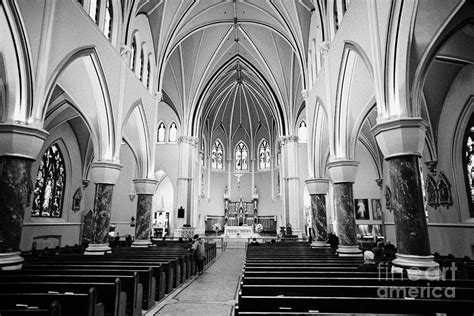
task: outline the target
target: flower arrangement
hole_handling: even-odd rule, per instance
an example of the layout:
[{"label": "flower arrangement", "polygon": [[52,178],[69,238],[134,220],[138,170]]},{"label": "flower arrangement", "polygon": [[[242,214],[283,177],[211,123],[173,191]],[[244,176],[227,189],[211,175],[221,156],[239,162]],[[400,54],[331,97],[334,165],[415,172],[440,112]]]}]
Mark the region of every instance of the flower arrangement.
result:
[{"label": "flower arrangement", "polygon": [[260,233],[263,232],[263,225],[260,223],[258,223],[255,227],[255,231],[256,233]]},{"label": "flower arrangement", "polygon": [[213,231],[217,233],[218,232],[221,230],[222,230],[222,228],[220,224],[218,223],[216,223],[212,225],[212,227]]}]

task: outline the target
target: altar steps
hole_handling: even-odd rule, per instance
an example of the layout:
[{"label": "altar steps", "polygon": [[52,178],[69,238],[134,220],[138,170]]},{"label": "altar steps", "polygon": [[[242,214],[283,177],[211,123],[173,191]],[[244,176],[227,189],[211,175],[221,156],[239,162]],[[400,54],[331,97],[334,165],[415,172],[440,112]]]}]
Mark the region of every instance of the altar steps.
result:
[{"label": "altar steps", "polygon": [[236,239],[232,240],[229,240],[227,243],[226,248],[229,249],[245,249],[247,244],[247,239]]}]

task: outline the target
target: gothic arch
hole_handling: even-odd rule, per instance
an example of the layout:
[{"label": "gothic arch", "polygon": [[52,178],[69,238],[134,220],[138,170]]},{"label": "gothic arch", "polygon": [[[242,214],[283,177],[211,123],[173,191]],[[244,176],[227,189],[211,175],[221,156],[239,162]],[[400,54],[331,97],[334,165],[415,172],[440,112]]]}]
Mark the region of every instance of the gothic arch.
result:
[{"label": "gothic arch", "polygon": [[7,122],[21,122],[25,123],[30,122],[34,102],[33,97],[33,87],[31,65],[30,50],[21,18],[20,14],[16,6],[15,2],[3,2],[0,6],[0,36],[2,39],[2,44],[0,47],[0,103],[0,121]]},{"label": "gothic arch", "polygon": [[[118,156],[118,150],[116,144],[115,123],[113,115],[112,106],[105,75],[96,51],[94,47],[82,47],[68,54],[58,65],[53,71],[49,81],[46,86],[46,96],[44,102],[37,107],[36,112],[36,117],[40,122],[44,121],[46,111],[55,87],[61,75],[65,74],[72,65],[76,62],[82,62],[81,67],[88,78],[92,88],[91,95],[94,95],[97,103],[90,106],[95,106],[96,113],[93,115],[92,110],[80,105],[77,105],[88,119],[95,131],[94,135],[97,135],[97,147],[95,151],[98,160],[115,160]],[[94,118],[95,117],[100,117],[100,119]],[[91,114],[87,113],[91,110]]]},{"label": "gothic arch", "polygon": [[127,132],[130,133],[129,138],[135,140],[130,143],[130,147],[136,152],[138,157],[137,170],[137,177],[142,178],[148,178],[153,175],[153,162],[149,159],[152,157],[149,130],[149,124],[146,118],[144,107],[141,100],[137,100],[129,110],[124,119],[121,132],[122,138]]},{"label": "gothic arch", "polygon": [[[355,143],[354,130],[358,131],[363,118],[367,113],[370,104],[360,104],[364,100],[360,100],[356,111],[354,101],[351,97],[352,89],[355,83],[361,82],[361,78],[357,78],[364,74],[357,73],[356,69],[362,64],[373,84],[374,76],[373,68],[370,63],[368,56],[361,47],[352,42],[346,42],[345,45],[340,66],[339,75],[336,92],[336,102],[333,119],[334,133],[331,138],[333,152],[331,153],[335,159],[350,159],[354,157]],[[365,91],[367,97],[371,97],[376,93],[373,91]],[[351,114],[361,113],[355,120],[351,120]],[[373,89],[376,86],[372,85]]]}]

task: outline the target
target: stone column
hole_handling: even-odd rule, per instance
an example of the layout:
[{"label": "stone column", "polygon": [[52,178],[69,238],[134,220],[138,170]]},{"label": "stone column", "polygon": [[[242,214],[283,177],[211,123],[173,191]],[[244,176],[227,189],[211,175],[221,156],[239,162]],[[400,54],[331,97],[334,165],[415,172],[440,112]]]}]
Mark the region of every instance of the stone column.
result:
[{"label": "stone column", "polygon": [[22,268],[23,259],[20,255],[20,244],[22,232],[25,209],[30,204],[33,190],[33,185],[31,177],[31,167],[33,162],[37,157],[48,134],[46,131],[22,125],[4,123],[0,125],[0,243],[0,270],[17,270]]},{"label": "stone column", "polygon": [[122,165],[117,163],[98,161],[91,164],[91,176],[92,180],[96,185],[92,224],[92,232],[91,241],[85,252],[86,255],[102,255],[111,251],[108,241],[108,236],[111,214],[113,189],[119,175]]},{"label": "stone column", "polygon": [[198,143],[198,138],[189,136],[182,136],[178,138],[179,150],[180,152],[179,157],[177,191],[177,206],[185,208],[185,220],[178,219],[179,230],[183,224],[194,224],[191,215],[193,204],[193,156],[195,151],[195,147]]},{"label": "stone column", "polygon": [[431,254],[428,230],[424,209],[422,190],[418,159],[423,151],[426,127],[421,118],[406,118],[398,120],[388,121],[377,124],[372,131],[385,158],[388,162],[390,182],[392,194],[392,208],[394,212],[396,239],[397,237],[397,252],[396,257],[393,261],[394,266],[393,270],[398,272],[406,268],[409,275],[419,278],[434,278],[439,275],[439,265],[434,260]]},{"label": "stone column", "polygon": [[298,150],[298,136],[285,136],[281,138],[281,149],[283,168],[284,168],[283,179],[285,183],[284,188],[285,195],[284,198],[287,217],[286,220],[286,224],[291,223],[293,234],[301,237],[302,233],[302,224],[300,214],[300,202],[299,198],[300,184],[298,170],[298,158],[297,154]]},{"label": "stone column", "polygon": [[311,244],[311,248],[318,247],[327,247],[330,246],[326,243],[328,235],[327,231],[326,196],[328,192],[329,184],[329,180],[322,178],[310,178],[305,181],[309,193],[311,197],[311,206],[312,226],[313,240]]},{"label": "stone column", "polygon": [[353,184],[357,175],[358,162],[350,160],[335,160],[327,164],[333,185],[334,199],[334,204],[336,212],[336,218],[337,232],[339,239],[339,245],[336,253],[340,256],[361,256],[361,251],[359,248],[356,233],[355,211],[354,209]]},{"label": "stone column", "polygon": [[138,197],[137,200],[136,223],[135,230],[135,239],[131,247],[147,247],[152,244],[150,240],[151,234],[151,219],[153,196],[155,193],[157,187],[158,181],[153,179],[147,179],[137,179],[133,180],[136,192]]}]

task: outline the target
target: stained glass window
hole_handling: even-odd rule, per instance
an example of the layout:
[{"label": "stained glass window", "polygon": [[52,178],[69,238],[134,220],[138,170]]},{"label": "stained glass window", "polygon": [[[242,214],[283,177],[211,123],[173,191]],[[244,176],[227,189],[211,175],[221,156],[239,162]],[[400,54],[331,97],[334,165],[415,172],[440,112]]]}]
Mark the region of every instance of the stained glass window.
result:
[{"label": "stained glass window", "polygon": [[173,122],[172,122],[169,129],[169,142],[176,142],[177,138],[177,127],[175,123]]},{"label": "stained glass window", "polygon": [[266,140],[267,139],[263,139],[260,144],[259,149],[259,168],[262,169],[269,169],[270,167],[270,155],[271,151],[270,150],[270,146]]},{"label": "stained glass window", "polygon": [[202,167],[203,166],[205,166],[205,146],[204,139],[201,143],[201,152],[200,157]]},{"label": "stained glass window", "polygon": [[245,145],[241,140],[236,147],[235,152],[235,169],[238,170],[247,170],[248,168],[248,150],[246,145]]},{"label": "stained glass window", "polygon": [[64,160],[58,144],[54,144],[46,150],[41,159],[36,179],[32,212],[32,216],[37,217],[61,217],[65,185],[65,169]]},{"label": "stained glass window", "polygon": [[143,74],[144,56],[144,48],[143,46],[140,52],[140,55],[138,63],[139,71],[139,79],[142,80],[143,78]]},{"label": "stained glass window", "polygon": [[111,39],[112,35],[112,25],[113,17],[112,2],[111,0],[107,0],[106,2],[105,15],[104,28],[104,32],[105,36],[109,39]]},{"label": "stained glass window", "polygon": [[211,165],[212,169],[223,169],[223,162],[224,158],[223,153],[223,148],[222,143],[218,140],[216,140],[212,146],[211,153]]},{"label": "stained glass window", "polygon": [[298,134],[299,142],[306,142],[307,140],[307,127],[305,121],[301,121],[299,125]]},{"label": "stained glass window", "polygon": [[100,5],[100,0],[92,0],[90,1],[89,14],[92,19],[93,19],[96,24],[98,24],[98,20]]},{"label": "stained glass window", "polygon": [[471,217],[474,217],[474,114],[470,119],[469,124],[467,127],[464,138],[464,146],[463,163],[465,178],[466,188],[469,204],[469,208]]},{"label": "stained glass window", "polygon": [[166,131],[165,125],[162,121],[159,125],[158,130],[157,137],[157,141],[160,142],[165,142],[165,129]]},{"label": "stained glass window", "polygon": [[147,64],[147,76],[146,85],[148,88],[150,84],[151,70],[151,64],[150,59],[149,57]]},{"label": "stained glass window", "polygon": [[131,71],[135,71],[135,62],[137,46],[136,38],[135,35],[132,39],[131,49],[131,53],[130,68],[133,70]]}]

